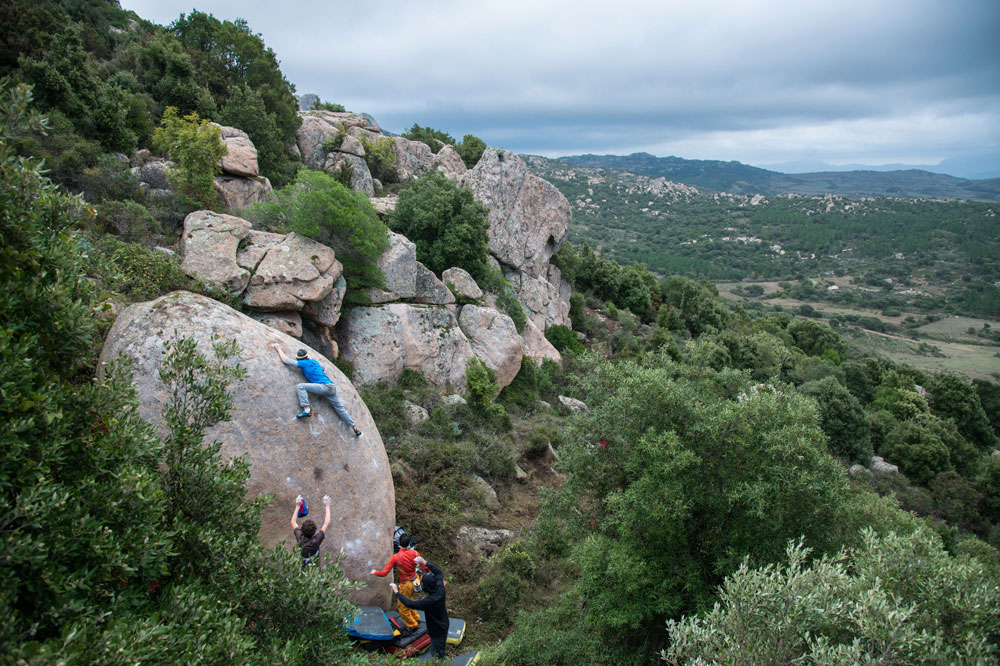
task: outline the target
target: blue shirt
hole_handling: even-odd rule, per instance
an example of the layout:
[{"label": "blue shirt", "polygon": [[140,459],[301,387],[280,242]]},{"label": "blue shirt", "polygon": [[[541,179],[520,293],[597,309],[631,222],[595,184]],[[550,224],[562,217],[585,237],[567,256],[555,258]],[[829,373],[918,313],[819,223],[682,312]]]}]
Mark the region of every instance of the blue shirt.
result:
[{"label": "blue shirt", "polygon": [[318,384],[328,384],[333,383],[325,374],[320,364],[316,361],[312,359],[304,359],[296,361],[296,363],[303,373],[308,382]]}]

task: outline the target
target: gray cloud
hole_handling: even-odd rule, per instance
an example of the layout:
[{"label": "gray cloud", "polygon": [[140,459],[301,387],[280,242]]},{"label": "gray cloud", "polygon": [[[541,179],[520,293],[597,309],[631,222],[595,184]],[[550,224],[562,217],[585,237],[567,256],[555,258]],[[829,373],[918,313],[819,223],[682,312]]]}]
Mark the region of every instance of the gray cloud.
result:
[{"label": "gray cloud", "polygon": [[[514,0],[383,2],[377,4],[206,0],[198,8],[227,20],[243,16],[277,53],[287,78],[302,92],[313,92],[354,110],[371,112],[385,128],[400,132],[414,123],[441,128],[458,137],[468,132],[513,150],[551,155],[585,152],[630,152],[638,150],[696,158],[770,162],[810,157],[831,161],[932,163],[954,154],[1000,145],[1000,3],[990,0],[813,0],[667,2],[663,1]],[[123,0],[122,5],[155,22],[167,23],[187,8],[187,0]]]}]

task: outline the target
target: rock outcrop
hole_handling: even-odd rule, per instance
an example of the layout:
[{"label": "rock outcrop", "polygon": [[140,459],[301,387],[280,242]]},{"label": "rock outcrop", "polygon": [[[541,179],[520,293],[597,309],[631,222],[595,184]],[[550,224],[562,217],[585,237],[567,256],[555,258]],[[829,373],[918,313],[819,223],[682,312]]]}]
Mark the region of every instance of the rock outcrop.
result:
[{"label": "rock outcrop", "polygon": [[548,271],[550,259],[565,240],[571,218],[570,204],[554,185],[531,173],[524,162],[515,153],[494,147],[488,147],[475,167],[464,174],[460,181],[472,190],[476,199],[489,208],[489,245],[491,253],[502,263],[535,277],[544,277]]},{"label": "rock outcrop", "polygon": [[431,165],[431,169],[439,170],[450,178],[457,179],[463,175],[468,169],[464,162],[452,145],[444,145],[433,158]]},{"label": "rock outcrop", "polygon": [[222,159],[220,165],[222,172],[238,176],[251,177],[259,176],[258,153],[256,147],[245,132],[233,127],[212,124],[220,128],[222,140],[228,152]]},{"label": "rock outcrop", "polygon": [[428,145],[419,141],[415,141],[401,137],[394,137],[394,147],[396,155],[395,168],[398,179],[402,182],[414,178],[418,178],[430,169],[434,159],[434,155]]},{"label": "rock outcrop", "polygon": [[454,297],[444,284],[428,269],[416,260],[416,245],[400,234],[389,232],[390,247],[382,255],[377,263],[385,278],[385,289],[368,289],[365,294],[373,304],[387,303],[396,301],[413,300],[421,303],[442,305],[454,302]]},{"label": "rock outcrop", "polygon": [[302,310],[306,302],[321,301],[329,294],[337,280],[342,276],[343,269],[330,248],[293,232],[284,237],[281,241],[269,247],[257,266],[246,290],[244,301],[251,308],[262,311]]},{"label": "rock outcrop", "polygon": [[338,338],[342,355],[354,365],[354,380],[361,385],[370,385],[382,381],[395,382],[406,368],[420,371],[435,385],[443,387],[449,386],[465,391],[465,364],[474,355],[471,344],[462,331],[454,314],[446,308],[393,303],[387,305],[352,308],[341,320],[338,330]]},{"label": "rock outcrop", "polygon": [[225,207],[230,213],[237,214],[252,204],[264,200],[268,193],[273,190],[269,180],[265,177],[248,178],[229,175],[215,176],[214,185]]},{"label": "rock outcrop", "polygon": [[214,288],[234,294],[240,294],[250,281],[250,272],[238,264],[236,260],[238,246],[250,233],[250,223],[242,218],[201,209],[191,213],[185,218],[181,243],[181,252],[183,256],[182,268],[187,274],[197,278]]},{"label": "rock outcrop", "polygon": [[520,370],[523,353],[523,342],[517,332],[513,321],[510,317],[495,310],[474,305],[462,306],[458,319],[459,324],[471,344],[473,353],[488,367],[495,371],[498,384],[502,387],[509,385]]},{"label": "rock outcrop", "polygon": [[454,267],[446,270],[442,273],[442,281],[451,288],[454,288],[455,296],[459,298],[473,300],[482,298],[483,292],[474,279],[468,272],[459,267]]},{"label": "rock outcrop", "polygon": [[208,298],[185,292],[176,292],[150,302],[133,305],[122,312],[109,333],[101,355],[101,367],[121,354],[132,360],[141,414],[155,423],[160,421],[161,410],[169,397],[158,375],[167,341],[181,337],[193,338],[204,353],[209,353],[212,336],[236,341],[242,350],[240,362],[249,376],[232,390],[234,397],[231,420],[212,427],[206,437],[220,441],[225,458],[247,455],[250,465],[249,496],[277,495],[264,510],[260,538],[268,546],[291,542],[288,520],[289,509],[298,493],[317,501],[324,494],[331,495],[332,526],[321,548],[331,561],[342,549],[346,556],[343,566],[347,576],[367,584],[351,596],[355,604],[386,605],[389,600],[387,583],[367,576],[370,569],[382,566],[391,554],[391,540],[395,521],[393,485],[384,446],[370,414],[354,387],[333,364],[313,353],[336,386],[341,399],[365,435],[357,440],[327,404],[314,400],[314,418],[297,421],[294,385],[302,380],[299,372],[283,365],[269,343],[278,342],[289,352],[302,346],[300,342]]}]

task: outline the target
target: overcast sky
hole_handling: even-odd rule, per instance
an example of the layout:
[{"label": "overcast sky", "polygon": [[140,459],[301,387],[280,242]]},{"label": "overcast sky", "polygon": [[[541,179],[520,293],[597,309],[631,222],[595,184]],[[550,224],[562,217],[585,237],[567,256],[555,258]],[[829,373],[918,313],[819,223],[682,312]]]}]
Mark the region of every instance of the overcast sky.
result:
[{"label": "overcast sky", "polygon": [[602,0],[427,0],[355,2],[333,0],[121,0],[121,6],[164,26],[193,7],[222,19],[244,18],[278,56],[284,73],[299,94],[315,93],[350,110],[371,113],[385,129],[400,133],[415,123],[447,131],[459,140],[466,132],[516,152],[554,156],[587,153],[627,154],[640,151],[696,159],[737,160],[754,165],[817,158],[835,164],[935,164],[942,159],[985,149],[1000,150],[1000,0]]}]

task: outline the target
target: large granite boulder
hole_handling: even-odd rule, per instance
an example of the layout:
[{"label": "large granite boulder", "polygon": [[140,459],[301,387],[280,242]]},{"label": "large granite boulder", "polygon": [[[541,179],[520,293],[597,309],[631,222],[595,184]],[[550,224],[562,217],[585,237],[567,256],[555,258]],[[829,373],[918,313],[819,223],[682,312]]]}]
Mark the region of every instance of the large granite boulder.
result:
[{"label": "large granite boulder", "polygon": [[354,367],[354,380],[361,385],[371,385],[383,380],[394,383],[406,368],[421,371],[434,385],[464,390],[466,385],[464,375],[466,362],[474,356],[471,344],[459,326],[455,317],[448,308],[392,303],[386,305],[367,307],[355,307],[343,316],[338,327],[338,337],[341,353]]},{"label": "large granite boulder", "polygon": [[259,177],[258,154],[257,149],[246,133],[236,128],[211,123],[220,129],[222,140],[227,149],[227,153],[221,160],[220,167],[223,173],[246,177]]},{"label": "large granite boulder", "polygon": [[483,292],[474,279],[468,272],[459,267],[453,267],[444,271],[441,278],[444,283],[455,290],[455,296],[463,299],[474,300],[482,298]]},{"label": "large granite boulder", "polygon": [[416,260],[416,245],[404,236],[393,232],[389,232],[389,247],[376,262],[385,277],[385,289],[368,289],[364,292],[372,304],[377,304],[408,300],[414,300],[420,303],[443,305],[453,303],[454,297],[444,284],[428,269]]},{"label": "large granite boulder", "polygon": [[529,318],[521,334],[523,345],[523,355],[540,364],[543,360],[548,359],[560,364],[562,363],[562,358],[560,353],[545,336],[543,331]]},{"label": "large granite boulder", "polygon": [[464,162],[452,145],[445,145],[434,157],[431,164],[431,168],[440,171],[450,178],[456,179],[462,176],[468,169]]},{"label": "large granite boulder", "polygon": [[374,183],[366,161],[362,157],[344,152],[330,152],[326,157],[322,167],[326,172],[334,174],[346,164],[351,169],[351,189],[363,192],[370,198],[375,195]]},{"label": "large granite boulder", "polygon": [[571,326],[569,317],[571,286],[562,278],[559,269],[553,265],[549,265],[546,275],[535,277],[525,272],[506,270],[505,276],[518,296],[519,300],[526,310],[530,319],[542,330],[553,325]]},{"label": "large granite boulder", "polygon": [[272,189],[269,179],[262,177],[249,178],[230,175],[215,176],[214,182],[215,188],[227,210],[233,214],[238,214],[250,205],[263,200]]},{"label": "large granite boulder", "polygon": [[401,137],[394,137],[394,146],[396,155],[395,168],[398,179],[402,182],[414,178],[418,178],[430,169],[434,159],[434,155],[428,145],[419,141],[415,141]]},{"label": "large granite boulder", "polygon": [[380,133],[380,128],[371,116],[364,114],[313,110],[299,112],[302,122],[296,132],[296,140],[303,162],[314,169],[322,169],[328,152],[323,149],[323,140],[333,137],[346,130],[350,134],[352,128],[356,127],[376,133]]},{"label": "large granite boulder", "polygon": [[245,289],[250,279],[250,272],[236,263],[238,244],[250,234],[250,222],[241,218],[206,210],[191,212],[184,220],[183,234],[180,246],[183,257],[182,268],[189,276],[196,277],[214,288],[238,295]]},{"label": "large granite boulder", "polygon": [[350,596],[355,603],[385,606],[390,601],[386,579],[372,579],[367,572],[384,564],[392,554],[391,543],[395,520],[394,490],[383,442],[367,408],[353,386],[335,366],[316,353],[312,354],[335,384],[342,401],[365,435],[357,439],[326,403],[313,399],[314,418],[296,421],[295,384],[302,381],[300,371],[283,365],[270,344],[278,341],[288,354],[304,344],[213,300],[187,292],[173,292],[154,301],[133,305],[121,313],[110,331],[101,354],[101,366],[122,354],[132,361],[141,415],[156,423],[169,397],[158,376],[166,341],[182,337],[193,338],[204,353],[209,353],[213,334],[224,340],[235,340],[242,350],[240,362],[249,374],[245,380],[232,388],[234,397],[231,419],[208,430],[207,438],[220,441],[224,458],[246,455],[250,463],[249,496],[276,495],[263,512],[260,539],[267,546],[282,544],[292,548],[288,519],[295,497],[301,493],[321,510],[320,497],[331,495],[332,526],[321,548],[331,562],[342,550],[346,556],[343,567],[348,576],[367,585]]},{"label": "large granite boulder", "polygon": [[488,367],[495,371],[498,384],[502,388],[510,384],[520,370],[523,352],[523,344],[513,321],[510,317],[495,310],[474,305],[465,305],[461,309],[458,319],[459,324],[472,346],[473,353]]},{"label": "large granite boulder", "polygon": [[332,327],[336,325],[340,318],[343,301],[346,291],[346,279],[341,275],[334,284],[327,296],[318,301],[309,301],[305,303],[302,312],[307,317],[318,324],[328,327]]},{"label": "large granite boulder", "polygon": [[145,185],[145,188],[157,190],[169,190],[173,187],[169,181],[169,172],[175,166],[172,162],[161,159],[149,159],[136,166],[131,168],[131,172],[135,175],[141,186]]},{"label": "large granite boulder", "polygon": [[244,295],[244,301],[251,308],[264,311],[302,310],[306,301],[321,301],[328,295],[343,272],[342,265],[335,258],[334,251],[326,246],[293,232],[269,248],[257,266]]},{"label": "large granite boulder", "polygon": [[552,184],[531,173],[524,162],[515,153],[494,147],[488,147],[475,167],[462,176],[461,182],[472,189],[474,197],[489,208],[489,244],[491,252],[500,262],[536,277],[543,277],[547,273],[550,258],[564,242],[571,219],[570,203]]}]

